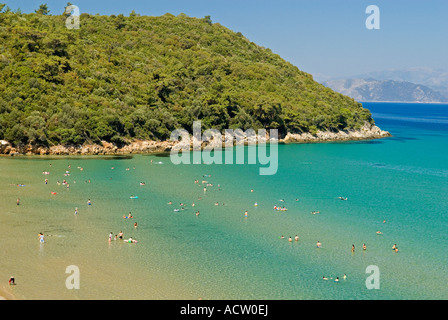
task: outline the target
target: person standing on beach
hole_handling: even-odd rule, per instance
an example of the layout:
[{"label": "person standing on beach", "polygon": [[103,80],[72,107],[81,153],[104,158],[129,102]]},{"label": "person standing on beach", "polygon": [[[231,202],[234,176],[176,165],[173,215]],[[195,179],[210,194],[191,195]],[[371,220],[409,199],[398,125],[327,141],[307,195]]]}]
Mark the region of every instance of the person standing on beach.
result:
[{"label": "person standing on beach", "polygon": [[44,243],[45,242],[44,239],[44,234],[40,233],[38,234],[40,235],[38,235],[40,243]]},{"label": "person standing on beach", "polygon": [[108,241],[111,242],[113,237],[113,233],[111,232],[110,232]]},{"label": "person standing on beach", "polygon": [[17,198],[17,202],[16,200],[17,205],[20,205],[20,198]]}]

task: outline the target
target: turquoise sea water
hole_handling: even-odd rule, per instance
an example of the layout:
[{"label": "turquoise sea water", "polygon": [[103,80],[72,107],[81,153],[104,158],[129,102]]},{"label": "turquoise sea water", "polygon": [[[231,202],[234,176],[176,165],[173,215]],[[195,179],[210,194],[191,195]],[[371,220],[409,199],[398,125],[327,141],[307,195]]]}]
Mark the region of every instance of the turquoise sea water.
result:
[{"label": "turquoise sea water", "polygon": [[[3,284],[13,274],[18,285],[6,289],[20,299],[375,299],[448,299],[448,235],[448,105],[365,103],[379,126],[393,134],[391,138],[369,141],[311,144],[278,145],[279,168],[275,176],[259,176],[259,165],[173,165],[165,155],[137,155],[126,157],[0,157],[0,190],[2,206],[0,210],[0,274]],[[77,265],[80,271],[80,290],[68,290],[65,285],[68,265]],[[378,266],[380,289],[366,289],[366,268],[371,265]],[[140,242],[133,244],[107,240],[110,232],[117,235],[120,231]],[[40,231],[45,234],[46,243],[40,244],[37,235]],[[273,205],[285,206],[289,211],[273,211]],[[204,192],[203,180],[212,185]],[[56,183],[68,180],[70,188]],[[297,234],[300,241],[287,242]],[[123,219],[130,211],[135,218]],[[185,203],[185,210],[173,211]],[[322,242],[322,248],[316,248],[316,241]],[[400,252],[391,250],[395,243]],[[71,175],[63,176],[67,169]]]}]

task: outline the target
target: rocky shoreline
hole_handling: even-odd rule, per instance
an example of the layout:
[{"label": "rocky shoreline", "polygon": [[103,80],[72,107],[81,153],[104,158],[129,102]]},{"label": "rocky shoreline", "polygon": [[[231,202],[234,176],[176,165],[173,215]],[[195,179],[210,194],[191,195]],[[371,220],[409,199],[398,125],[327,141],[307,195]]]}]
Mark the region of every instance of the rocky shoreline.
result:
[{"label": "rocky shoreline", "polygon": [[336,132],[324,131],[319,131],[314,135],[310,133],[306,133],[296,134],[289,133],[279,142],[290,143],[303,143],[324,142],[337,141],[368,140],[384,138],[393,136],[387,131],[381,130],[378,126],[365,123],[363,127],[359,130],[340,131]]},{"label": "rocky shoreline", "polygon": [[[90,144],[74,146],[68,146],[58,145],[49,147],[28,145],[21,147],[14,147],[8,141],[0,140],[0,154],[3,155],[122,155],[146,153],[155,153],[168,152],[179,142],[173,141],[162,141],[136,140],[131,142],[123,147],[119,147],[112,143],[104,141],[99,144]],[[367,123],[359,130],[341,131],[337,132],[323,131],[319,131],[315,134],[307,133],[303,133],[299,134],[289,133],[283,138],[278,140],[278,143],[288,144],[289,143],[307,143],[326,142],[379,139],[392,136],[389,132],[381,130],[379,127]]]}]

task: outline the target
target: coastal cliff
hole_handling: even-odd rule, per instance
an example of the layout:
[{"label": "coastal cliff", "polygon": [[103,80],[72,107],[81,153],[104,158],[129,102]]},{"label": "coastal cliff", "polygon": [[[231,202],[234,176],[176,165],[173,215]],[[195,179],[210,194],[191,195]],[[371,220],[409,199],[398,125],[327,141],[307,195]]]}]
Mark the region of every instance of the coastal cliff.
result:
[{"label": "coastal cliff", "polygon": [[[7,155],[18,155],[22,154],[33,155],[120,155],[146,153],[155,153],[168,152],[179,142],[173,141],[134,140],[121,147],[107,141],[103,141],[99,144],[70,145],[70,146],[57,145],[48,147],[40,146],[27,145],[19,147],[13,147],[8,141],[0,140],[0,154]],[[385,138],[391,136],[390,132],[382,130],[378,127],[366,122],[364,126],[359,130],[350,130],[333,132],[331,131],[319,131],[315,134],[308,133],[287,133],[285,137],[278,140],[279,143],[309,143],[339,141],[361,140],[365,140]]]}]

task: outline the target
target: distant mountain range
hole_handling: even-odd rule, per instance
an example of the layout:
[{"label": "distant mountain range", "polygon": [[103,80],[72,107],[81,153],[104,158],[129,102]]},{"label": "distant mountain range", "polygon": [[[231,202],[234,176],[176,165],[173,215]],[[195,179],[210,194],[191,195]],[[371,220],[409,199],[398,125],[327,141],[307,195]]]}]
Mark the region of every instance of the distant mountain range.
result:
[{"label": "distant mountain range", "polygon": [[324,82],[323,84],[331,89],[348,96],[358,101],[383,101],[406,102],[448,102],[448,98],[436,91],[426,86],[405,81],[384,80],[366,79],[341,79],[337,80],[332,80]]},{"label": "distant mountain range", "polygon": [[330,88],[345,95],[349,96],[359,101],[380,101],[415,102],[448,102],[448,71],[439,69],[434,69],[421,67],[415,68],[399,69],[395,69],[380,71],[357,75],[349,78],[334,78],[330,79],[319,76],[321,83]]}]

